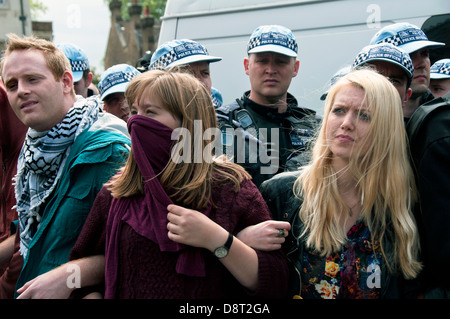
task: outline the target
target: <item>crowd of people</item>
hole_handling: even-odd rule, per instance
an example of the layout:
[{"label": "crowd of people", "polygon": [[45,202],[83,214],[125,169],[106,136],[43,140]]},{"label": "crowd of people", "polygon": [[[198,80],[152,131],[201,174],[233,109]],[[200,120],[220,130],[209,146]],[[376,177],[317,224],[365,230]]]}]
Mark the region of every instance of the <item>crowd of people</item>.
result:
[{"label": "crowd of people", "polygon": [[[0,266],[0,298],[205,299],[209,298],[350,299],[450,298],[450,283],[440,271],[450,255],[448,200],[450,171],[449,122],[450,59],[442,59],[430,66],[429,50],[446,44],[430,41],[421,29],[409,23],[398,23],[381,28],[354,58],[354,63],[337,71],[324,95],[324,118],[319,118],[314,110],[300,107],[296,98],[287,91],[299,71],[298,44],[291,30],[281,25],[261,25],[250,36],[243,65],[251,88],[233,101],[224,101],[219,89],[213,87],[210,63],[220,63],[221,57],[210,55],[206,47],[190,39],[174,39],[159,46],[144,69],[125,64],[114,65],[103,72],[97,87],[93,85],[88,58],[82,49],[71,43],[54,44],[43,39],[10,35],[1,61],[0,120],[2,175]],[[67,283],[76,268],[76,284]]]}]

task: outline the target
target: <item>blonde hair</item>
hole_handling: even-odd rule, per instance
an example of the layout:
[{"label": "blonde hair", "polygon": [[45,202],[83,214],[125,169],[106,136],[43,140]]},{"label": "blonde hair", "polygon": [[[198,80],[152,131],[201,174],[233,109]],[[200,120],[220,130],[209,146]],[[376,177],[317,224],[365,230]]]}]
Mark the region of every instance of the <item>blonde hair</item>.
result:
[{"label": "blonde hair", "polygon": [[[333,171],[331,164],[332,154],[326,139],[326,124],[336,96],[342,87],[351,85],[363,89],[370,114],[369,132],[361,144],[370,146],[365,154],[356,152],[346,169],[354,175],[362,202],[361,218],[367,222],[373,240],[379,241],[384,258],[391,269],[400,269],[406,278],[414,278],[422,267],[418,260],[419,248],[417,228],[411,212],[416,196],[414,178],[407,154],[407,139],[404,126],[401,102],[398,92],[385,77],[373,71],[361,69],[352,72],[340,79],[330,90],[325,101],[324,118],[313,149],[310,165],[304,167],[294,186],[294,192],[304,200],[299,214],[305,226],[302,236],[305,236],[307,246],[326,255],[340,250],[346,239],[346,233],[339,224],[340,212],[349,211],[339,193],[337,182],[337,172]],[[392,240],[394,249],[391,260],[392,264],[388,261],[382,244],[388,227],[393,227],[393,236]]]},{"label": "blonde hair", "polygon": [[[194,148],[200,140],[194,141],[194,120],[201,120],[202,134],[208,129],[217,127],[215,110],[209,94],[204,86],[192,75],[175,71],[151,70],[136,76],[127,87],[125,94],[128,104],[132,105],[143,98],[149,92],[159,98],[164,107],[175,117],[181,120],[181,127],[186,129],[190,132],[191,140],[184,140],[180,135],[174,143],[182,143],[186,148],[190,148],[190,153],[193,158],[195,153]],[[201,209],[206,207],[211,198],[211,180],[228,181],[236,192],[240,189],[240,184],[243,179],[249,179],[250,175],[241,167],[233,163],[226,161],[224,157],[214,158],[212,153],[204,152],[202,161],[183,161],[179,162],[170,160],[160,174],[160,183],[174,202],[196,209]],[[117,198],[143,194],[143,178],[131,153],[122,172],[112,182],[108,184],[113,196]],[[202,151],[212,141],[202,138]]]},{"label": "blonde hair", "polygon": [[[6,59],[14,50],[36,50],[42,52],[46,61],[47,66],[53,75],[56,81],[60,81],[65,71],[72,73],[70,62],[63,52],[52,43],[52,42],[32,36],[28,36],[20,37],[14,34],[8,34],[8,38],[7,47],[1,60],[1,71],[3,74],[3,67]],[[71,95],[75,96],[74,88],[72,87]]]}]

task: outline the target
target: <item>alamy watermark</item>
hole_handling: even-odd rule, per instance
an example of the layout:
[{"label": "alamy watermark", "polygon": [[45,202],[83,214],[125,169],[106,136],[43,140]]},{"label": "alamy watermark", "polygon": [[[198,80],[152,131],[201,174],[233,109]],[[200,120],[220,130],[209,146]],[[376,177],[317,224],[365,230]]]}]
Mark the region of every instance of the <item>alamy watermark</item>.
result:
[{"label": "alamy watermark", "polygon": [[366,281],[367,286],[371,289],[376,288],[381,288],[381,270],[379,265],[377,264],[370,264],[367,268],[367,272],[370,273]]},{"label": "alamy watermark", "polygon": [[79,4],[73,3],[68,5],[66,11],[67,13],[67,17],[66,24],[69,29],[80,29],[81,27],[81,20],[82,12],[81,7]]},{"label": "alamy watermark", "polygon": [[[252,164],[257,163],[261,163],[261,174],[272,174],[277,172],[280,164],[279,156],[279,128],[274,128],[270,129],[262,128],[252,134],[241,128],[226,128],[224,132],[218,128],[208,128],[203,132],[201,120],[194,120],[194,133],[185,128],[178,128],[173,131],[172,136],[172,140],[177,140],[171,152],[171,160],[176,163],[192,163],[212,162],[214,158],[219,156],[224,155],[238,164],[248,163]],[[205,141],[210,141],[204,148],[203,146]]]},{"label": "alamy watermark", "polygon": [[80,265],[72,264],[68,264],[67,266],[66,273],[70,273],[67,278],[66,280],[66,284],[68,288],[73,289],[77,288],[81,288],[81,270],[79,266]]},{"label": "alamy watermark", "polygon": [[381,26],[381,7],[377,4],[369,4],[366,9],[366,12],[369,13],[369,14],[366,20],[366,24],[368,28],[373,29],[379,29]]}]

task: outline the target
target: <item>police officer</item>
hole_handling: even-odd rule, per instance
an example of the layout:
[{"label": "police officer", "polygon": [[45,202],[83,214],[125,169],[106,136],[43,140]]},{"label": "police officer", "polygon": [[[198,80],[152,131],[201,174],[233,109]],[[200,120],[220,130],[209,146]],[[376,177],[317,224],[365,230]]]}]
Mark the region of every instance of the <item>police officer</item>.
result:
[{"label": "police officer", "polygon": [[72,68],[73,82],[75,93],[84,97],[95,95],[94,91],[91,87],[93,79],[93,74],[90,70],[89,60],[84,50],[74,44],[70,43],[61,43],[56,46],[63,51],[65,55],[69,60]]},{"label": "police officer", "polygon": [[237,163],[242,165],[252,175],[254,183],[258,186],[265,180],[282,171],[293,170],[306,163],[308,157],[305,153],[308,143],[312,139],[317,122],[314,111],[299,107],[296,99],[288,91],[292,78],[297,75],[299,67],[297,56],[298,49],[296,40],[291,31],[285,27],[277,25],[266,25],[258,27],[252,34],[247,47],[248,57],[244,59],[244,69],[250,80],[251,90],[244,93],[242,97],[229,104],[216,109],[219,125],[222,132],[225,154]]},{"label": "police officer", "polygon": [[169,69],[173,67],[181,66],[180,71],[188,72],[195,76],[199,81],[203,83],[206,88],[210,92],[214,107],[216,108],[222,105],[223,100],[221,92],[217,89],[212,87],[212,83],[210,67],[210,63],[218,62],[223,59],[220,57],[210,55],[205,46],[195,41],[188,39],[175,39],[177,40],[168,41],[160,45],[156,50],[152,56],[148,68],[149,70],[156,69]]},{"label": "police officer", "polygon": [[445,43],[430,41],[424,32],[418,27],[412,24],[406,22],[402,22],[389,25],[381,29],[374,35],[370,41],[370,45],[381,43],[390,43],[404,50],[410,55],[414,68],[414,75],[411,84],[412,94],[404,106],[403,112],[406,119],[410,117],[419,106],[434,99],[434,97],[428,88],[430,81],[430,66],[429,49],[439,47],[445,46]]},{"label": "police officer", "polygon": [[432,65],[430,69],[430,83],[429,88],[431,92],[436,98],[444,96],[448,92],[450,91],[450,59],[447,58],[439,60]]},{"label": "police officer", "polygon": [[[413,63],[408,53],[404,50],[390,43],[381,42],[377,44],[365,46],[357,55],[352,66],[355,68],[370,66],[374,68],[379,73],[385,76],[392,83],[399,93],[402,103],[402,109],[405,114],[409,113],[406,105],[412,93],[411,85],[414,73]],[[409,118],[405,116],[405,124]]]}]

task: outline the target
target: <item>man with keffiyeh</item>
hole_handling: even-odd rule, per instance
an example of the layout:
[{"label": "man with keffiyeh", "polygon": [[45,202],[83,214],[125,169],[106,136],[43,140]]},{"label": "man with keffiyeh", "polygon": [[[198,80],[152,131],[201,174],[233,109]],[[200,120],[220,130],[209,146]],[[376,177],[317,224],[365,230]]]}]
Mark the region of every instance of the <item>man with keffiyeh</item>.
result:
[{"label": "man with keffiyeh", "polygon": [[[29,128],[19,157],[15,185],[19,226],[15,240],[20,242],[20,254],[15,253],[13,258],[23,258],[23,267],[19,269],[9,269],[8,276],[0,279],[0,297],[12,297],[10,289],[14,281],[16,288],[20,287],[28,281],[68,261],[70,251],[76,240],[98,192],[106,181],[117,172],[126,159],[129,151],[129,137],[125,123],[119,119],[102,111],[101,103],[94,97],[86,98],[76,97],[73,88],[73,80],[70,64],[64,53],[50,42],[32,37],[19,37],[10,34],[7,48],[1,62],[1,72],[11,107],[21,121]],[[10,247],[0,247],[0,261],[11,259],[14,249]]]}]

